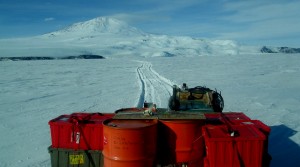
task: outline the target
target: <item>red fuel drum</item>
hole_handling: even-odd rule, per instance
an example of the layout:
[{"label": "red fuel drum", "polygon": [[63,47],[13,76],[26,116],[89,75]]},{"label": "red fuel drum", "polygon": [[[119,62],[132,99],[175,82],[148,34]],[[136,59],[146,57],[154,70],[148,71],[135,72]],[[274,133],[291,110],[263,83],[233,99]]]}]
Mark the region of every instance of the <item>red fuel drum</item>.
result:
[{"label": "red fuel drum", "polygon": [[62,115],[56,118],[49,121],[50,129],[51,133],[52,147],[55,148],[73,149],[90,150],[103,150],[103,127],[102,122],[107,119],[111,118],[115,115],[111,113],[102,114],[100,113],[74,113],[70,115]]},{"label": "red fuel drum", "polygon": [[159,145],[158,150],[159,148],[159,154],[160,163],[164,165],[171,164],[185,163],[189,166],[196,166],[200,167],[203,166],[203,161],[205,149],[204,144],[204,139],[202,135],[201,129],[204,124],[204,120],[160,120],[159,129],[159,134],[158,139]]},{"label": "red fuel drum", "polygon": [[116,120],[111,119],[103,122],[104,128],[104,147],[103,151],[104,161],[104,167],[153,167],[155,162],[156,155],[157,139],[157,120]]}]

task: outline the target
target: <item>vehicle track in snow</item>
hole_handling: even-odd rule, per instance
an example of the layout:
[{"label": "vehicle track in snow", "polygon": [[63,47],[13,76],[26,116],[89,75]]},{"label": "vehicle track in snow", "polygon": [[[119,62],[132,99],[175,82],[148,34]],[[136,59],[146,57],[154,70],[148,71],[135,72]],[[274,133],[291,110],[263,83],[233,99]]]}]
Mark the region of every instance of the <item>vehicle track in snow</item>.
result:
[{"label": "vehicle track in snow", "polygon": [[143,107],[143,103],[146,101],[147,102],[153,102],[155,105],[156,103],[158,107],[167,107],[168,100],[169,98],[172,94],[172,87],[174,83],[168,79],[162,76],[158,73],[152,68],[152,64],[150,62],[140,61],[138,61],[142,64],[135,70],[137,71],[138,81],[140,84],[140,93],[136,107]]}]

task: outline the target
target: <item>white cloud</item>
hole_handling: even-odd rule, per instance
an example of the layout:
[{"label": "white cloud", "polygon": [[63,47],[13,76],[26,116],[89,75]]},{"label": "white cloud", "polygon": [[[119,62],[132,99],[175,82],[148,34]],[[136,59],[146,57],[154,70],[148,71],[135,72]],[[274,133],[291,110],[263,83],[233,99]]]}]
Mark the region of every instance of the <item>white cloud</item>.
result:
[{"label": "white cloud", "polygon": [[45,18],[44,21],[46,22],[55,20],[55,18],[51,17],[47,18]]},{"label": "white cloud", "polygon": [[300,31],[300,1],[284,1],[277,0],[273,1],[246,1],[231,3],[227,3],[224,7],[224,13],[227,13],[219,19],[227,23],[229,27],[230,24],[231,28],[219,33],[219,37],[224,39],[248,40],[252,40],[279,41],[286,38],[299,37]]},{"label": "white cloud", "polygon": [[110,16],[108,17],[112,17],[126,22],[129,24],[133,24],[141,22],[146,22],[151,21],[155,22],[160,21],[165,21],[170,20],[170,17],[166,16],[157,17],[157,16],[150,13],[136,13],[132,14],[126,13],[119,13]]},{"label": "white cloud", "polygon": [[229,21],[242,23],[245,22],[254,22],[267,20],[271,19],[275,19],[288,18],[294,17],[298,18],[300,14],[300,9],[299,11],[300,3],[300,2],[285,2],[279,3],[273,2],[265,3],[266,1],[259,2],[255,1],[245,1],[247,2],[234,3],[230,3],[225,5],[225,11],[234,13],[232,15],[228,15],[223,18],[224,19]]}]

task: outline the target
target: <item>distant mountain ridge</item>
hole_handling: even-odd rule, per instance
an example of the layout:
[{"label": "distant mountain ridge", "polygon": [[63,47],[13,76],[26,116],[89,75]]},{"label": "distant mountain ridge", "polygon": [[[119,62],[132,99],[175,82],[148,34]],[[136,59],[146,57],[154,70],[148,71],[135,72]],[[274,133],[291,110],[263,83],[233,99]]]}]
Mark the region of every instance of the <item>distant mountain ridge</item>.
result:
[{"label": "distant mountain ridge", "polygon": [[68,60],[85,59],[106,59],[102,56],[98,55],[80,55],[78,56],[74,56],[58,57],[47,57],[31,56],[32,57],[28,56],[24,57],[25,56],[21,57],[0,57],[0,61],[29,61],[46,60]]},{"label": "distant mountain ridge", "polygon": [[235,41],[229,40],[215,40],[195,38],[184,36],[173,36],[152,34],[143,32],[137,28],[133,27],[122,21],[108,17],[100,17],[83,22],[75,23],[63,29],[38,36],[25,38],[11,39],[0,39],[0,57],[30,57],[34,56],[39,57],[57,57],[76,56],[84,54],[101,55],[105,57],[116,56],[123,56],[127,57],[131,56],[150,57],[167,57],[184,56],[188,57],[193,56],[235,55],[239,54],[239,46]]},{"label": "distant mountain ridge", "polygon": [[[241,46],[236,41],[230,40],[219,40],[195,38],[187,36],[177,36],[161,35],[146,33],[139,29],[131,26],[125,22],[109,17],[98,17],[87,21],[75,23],[67,27],[60,30],[37,36],[24,38],[6,39],[0,39],[0,57],[60,57],[77,56],[85,54],[96,55],[100,55],[107,58],[111,56],[128,57],[136,56],[145,57],[170,57],[183,56],[187,57],[196,56],[217,56],[236,55],[246,53],[268,53],[278,51],[267,47],[263,48],[258,46]],[[294,52],[299,50],[288,50]],[[285,53],[289,52],[286,48]]]},{"label": "distant mountain ridge", "polygon": [[260,51],[263,53],[300,53],[300,48],[283,47],[271,47],[263,46]]}]

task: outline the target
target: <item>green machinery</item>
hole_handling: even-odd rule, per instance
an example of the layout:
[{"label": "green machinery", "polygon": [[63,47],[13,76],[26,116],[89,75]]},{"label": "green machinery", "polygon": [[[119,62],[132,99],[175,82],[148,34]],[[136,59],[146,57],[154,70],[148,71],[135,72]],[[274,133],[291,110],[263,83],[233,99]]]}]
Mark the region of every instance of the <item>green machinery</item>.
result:
[{"label": "green machinery", "polygon": [[216,90],[212,90],[208,88],[201,86],[197,86],[193,88],[188,88],[186,84],[184,82],[181,89],[178,86],[174,85],[173,88],[173,94],[169,99],[169,104],[168,102],[169,107],[171,110],[180,111],[186,111],[193,112],[193,111],[197,112],[201,111],[206,112],[222,112],[222,111],[224,107],[224,101],[222,96],[221,93]]}]

